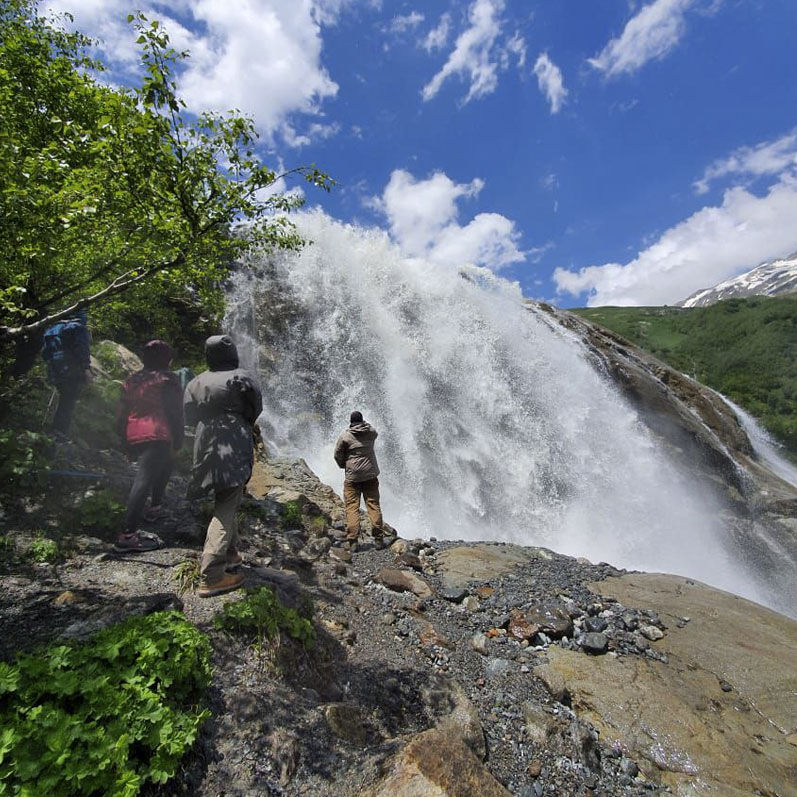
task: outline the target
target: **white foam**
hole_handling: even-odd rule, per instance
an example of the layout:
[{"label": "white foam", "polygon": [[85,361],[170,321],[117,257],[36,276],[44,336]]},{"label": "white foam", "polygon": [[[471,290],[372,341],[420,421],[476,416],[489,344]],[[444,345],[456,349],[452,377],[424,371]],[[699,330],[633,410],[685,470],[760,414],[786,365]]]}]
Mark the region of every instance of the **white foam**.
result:
[{"label": "white foam", "polygon": [[725,546],[716,506],[682,477],[649,435],[633,410],[588,362],[583,344],[525,306],[518,286],[482,269],[433,266],[418,259],[405,260],[382,232],[343,225],[316,211],[300,217],[300,229],[314,244],[283,259],[277,280],[252,285],[240,277],[231,302],[230,323],[241,338],[252,321],[252,292],[267,290],[254,314],[283,320],[278,335],[267,341],[278,358],[264,373],[265,427],[272,451],[303,457],[323,480],[339,488],[342,478],[332,459],[333,445],[353,409],[359,409],[377,429],[384,516],[404,536],[498,540],[537,545],[625,567],[684,574],[766,603],[765,589]]}]

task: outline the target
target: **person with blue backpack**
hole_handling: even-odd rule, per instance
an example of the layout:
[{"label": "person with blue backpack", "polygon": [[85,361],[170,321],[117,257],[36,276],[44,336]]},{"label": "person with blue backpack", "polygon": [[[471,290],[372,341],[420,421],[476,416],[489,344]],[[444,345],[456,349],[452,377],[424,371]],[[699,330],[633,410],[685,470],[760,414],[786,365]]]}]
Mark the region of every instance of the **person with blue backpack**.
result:
[{"label": "person with blue backpack", "polygon": [[58,393],[58,403],[53,422],[53,427],[56,433],[64,436],[68,434],[75,408],[82,388],[91,379],[90,362],[90,351],[91,339],[86,312],[81,310],[73,316],[62,320],[47,329],[44,334],[42,355],[47,365],[47,377]]}]

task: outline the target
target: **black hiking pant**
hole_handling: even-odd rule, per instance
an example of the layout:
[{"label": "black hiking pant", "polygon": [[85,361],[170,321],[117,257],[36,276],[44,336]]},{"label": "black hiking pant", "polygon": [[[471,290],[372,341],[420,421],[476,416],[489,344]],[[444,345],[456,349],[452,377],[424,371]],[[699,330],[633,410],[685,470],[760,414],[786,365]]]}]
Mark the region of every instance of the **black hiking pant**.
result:
[{"label": "black hiking pant", "polygon": [[147,497],[150,496],[152,506],[160,505],[173,468],[173,454],[171,441],[152,441],[131,447],[131,454],[138,459],[138,469],[128,499],[124,524],[126,533],[133,533],[140,523]]},{"label": "black hiking pant", "polygon": [[67,378],[57,381],[54,386],[58,392],[58,405],[53,420],[53,427],[56,432],[67,435],[69,430],[76,405],[82,388],[85,382],[83,375],[79,378]]}]

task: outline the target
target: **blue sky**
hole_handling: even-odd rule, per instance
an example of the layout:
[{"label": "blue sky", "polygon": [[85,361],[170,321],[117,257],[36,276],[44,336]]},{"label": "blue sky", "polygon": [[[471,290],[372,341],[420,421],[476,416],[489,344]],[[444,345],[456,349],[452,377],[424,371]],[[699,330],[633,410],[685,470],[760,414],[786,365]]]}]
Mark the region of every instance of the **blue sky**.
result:
[{"label": "blue sky", "polygon": [[176,45],[193,53],[180,83],[191,109],[237,107],[254,117],[262,136],[264,157],[286,167],[314,161],[341,183],[330,196],[307,195],[339,220],[384,228],[409,258],[482,265],[520,283],[526,295],[566,305],[671,303],[768,259],[797,251],[797,1],[789,0],[499,0],[400,2],[365,0],[178,0],[133,6],[121,0],[55,0],[49,7],[72,12],[77,27],[103,40],[104,55],[121,81],[132,72],[136,51],[124,16],[137,7],[164,23]]}]

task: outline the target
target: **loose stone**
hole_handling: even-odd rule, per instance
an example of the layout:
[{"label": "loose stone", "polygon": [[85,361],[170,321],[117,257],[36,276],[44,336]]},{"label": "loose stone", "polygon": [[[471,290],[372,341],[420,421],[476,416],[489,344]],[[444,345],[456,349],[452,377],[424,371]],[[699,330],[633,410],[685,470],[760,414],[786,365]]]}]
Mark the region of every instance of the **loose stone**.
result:
[{"label": "loose stone", "polygon": [[599,655],[605,653],[608,648],[608,640],[605,634],[596,632],[588,632],[580,640],[581,648],[587,653],[594,655]]},{"label": "loose stone", "polygon": [[662,639],[664,635],[663,631],[655,626],[651,625],[647,625],[640,628],[640,632],[643,636],[652,641],[656,641]]},{"label": "loose stone", "polygon": [[443,590],[440,594],[442,598],[453,603],[461,603],[467,596],[467,591],[463,588],[452,588],[450,587]]},{"label": "loose stone", "polygon": [[595,633],[602,632],[607,628],[607,622],[605,619],[598,617],[592,616],[587,618],[584,624],[587,632],[591,632]]}]

